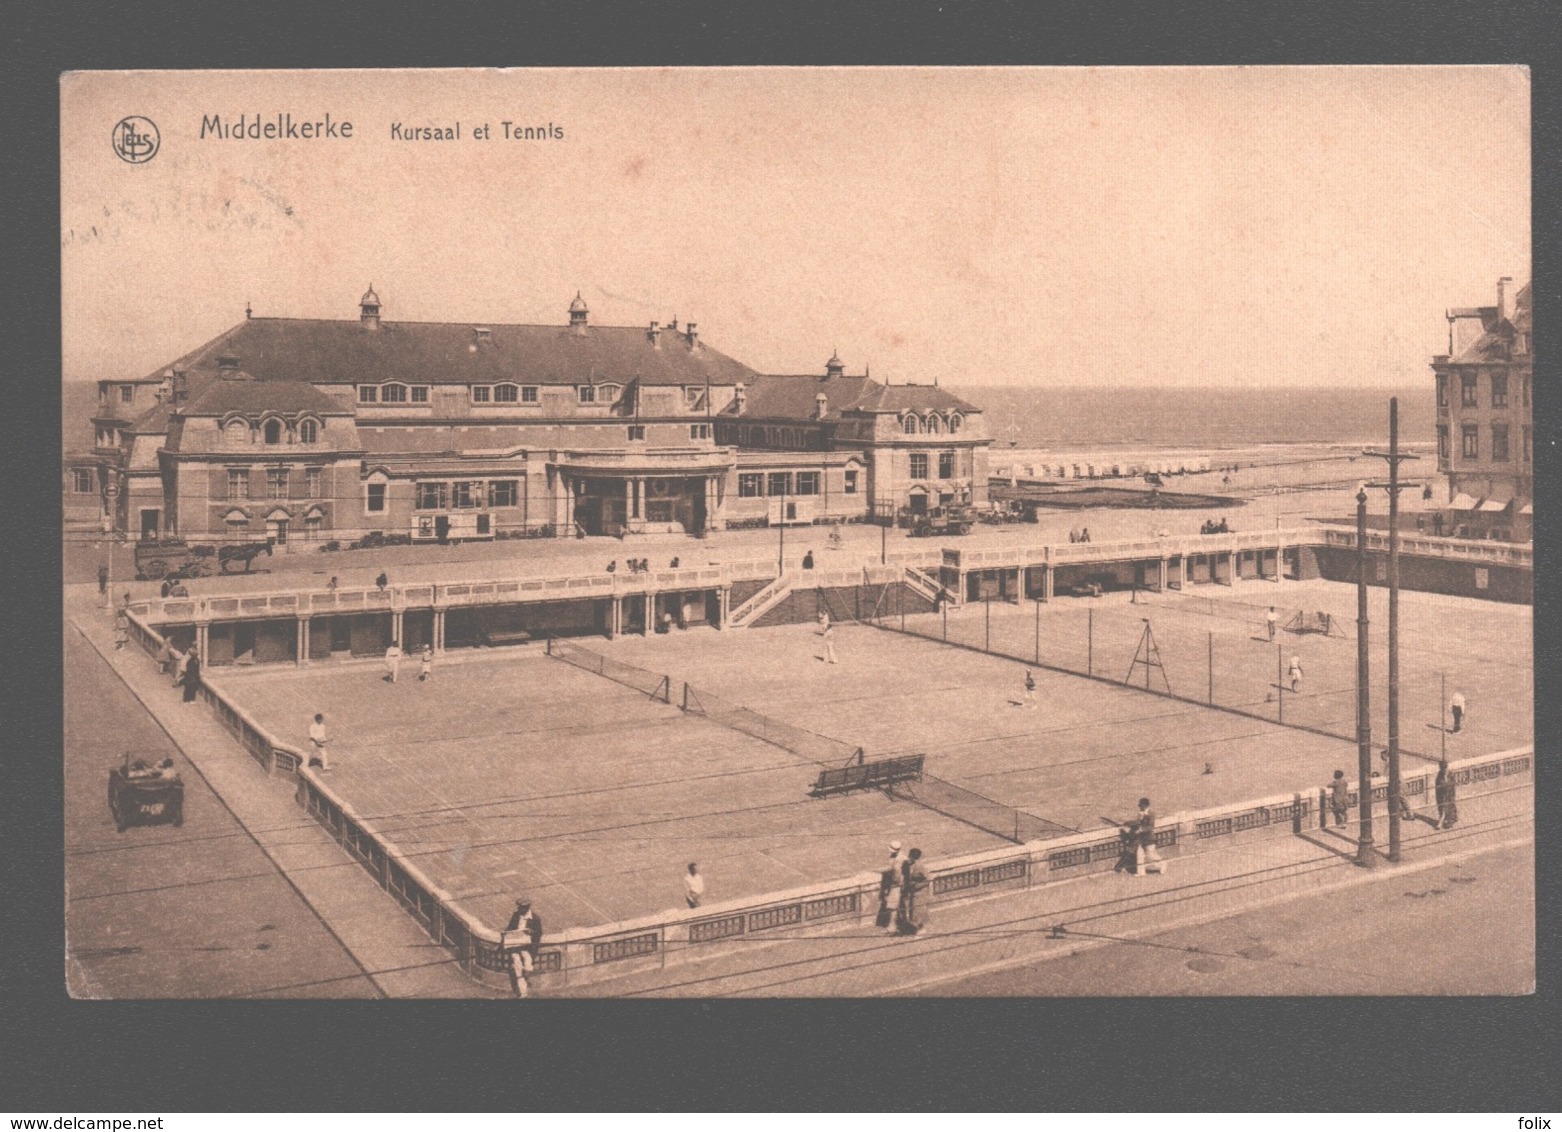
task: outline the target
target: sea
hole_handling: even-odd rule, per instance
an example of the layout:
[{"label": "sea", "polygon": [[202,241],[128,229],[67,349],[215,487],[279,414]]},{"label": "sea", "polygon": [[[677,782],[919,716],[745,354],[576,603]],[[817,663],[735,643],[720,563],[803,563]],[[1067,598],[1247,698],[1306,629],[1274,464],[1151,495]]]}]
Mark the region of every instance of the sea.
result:
[{"label": "sea", "polygon": [[[1388,398],[1399,395],[1401,439],[1408,446],[1425,446],[1435,439],[1435,402],[1429,382],[1425,388],[1389,389],[1349,388],[1234,389],[1230,388],[1053,388],[1042,391],[1012,387],[950,386],[949,391],[982,408],[995,455],[1006,449],[1077,450],[1088,448],[1129,448],[1207,452],[1275,445],[1362,445],[1388,442]],[[93,383],[66,383],[62,407],[65,445],[69,448],[90,448],[96,391]]]},{"label": "sea", "polygon": [[1279,445],[1350,445],[1387,444],[1389,433],[1389,399],[1398,395],[1400,442],[1422,448],[1435,440],[1436,406],[1430,381],[1425,388],[1391,389],[1317,387],[1278,389],[1188,388],[1055,388],[1042,391],[1012,387],[948,386],[948,391],[982,408],[995,459],[1005,449],[1070,450],[1101,448],[1213,452]]}]

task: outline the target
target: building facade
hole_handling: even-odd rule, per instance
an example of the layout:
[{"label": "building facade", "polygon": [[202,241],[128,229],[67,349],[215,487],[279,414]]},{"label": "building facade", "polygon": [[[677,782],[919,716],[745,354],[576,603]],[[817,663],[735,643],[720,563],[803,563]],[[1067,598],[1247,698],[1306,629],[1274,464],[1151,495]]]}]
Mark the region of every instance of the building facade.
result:
[{"label": "building facade", "polygon": [[1448,479],[1447,510],[1441,520],[1445,535],[1473,538],[1529,539],[1533,513],[1532,314],[1531,284],[1523,287],[1509,301],[1509,279],[1499,280],[1496,306],[1448,309],[1449,353],[1432,359],[1436,383],[1438,471]]},{"label": "building facade", "polygon": [[702,342],[694,323],[626,327],[592,326],[586,302],[577,294],[562,326],[389,322],[371,285],[354,321],[251,317],[147,378],[100,381],[93,456],[66,462],[66,482],[76,497],[95,485],[112,526],[135,537],[229,542],[342,540],[377,533],[421,541],[718,530],[728,525],[881,519],[955,500],[985,502],[988,446],[979,409],[933,386],[886,385],[846,373],[836,357],[818,375],[762,375]]}]

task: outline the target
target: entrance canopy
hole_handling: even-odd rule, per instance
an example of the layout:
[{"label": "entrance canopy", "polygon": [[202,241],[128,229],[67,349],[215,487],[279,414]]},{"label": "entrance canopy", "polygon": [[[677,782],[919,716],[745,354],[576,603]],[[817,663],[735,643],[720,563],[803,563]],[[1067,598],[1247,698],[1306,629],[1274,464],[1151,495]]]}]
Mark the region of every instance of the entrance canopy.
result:
[{"label": "entrance canopy", "polygon": [[1507,511],[1512,501],[1508,500],[1487,499],[1480,504],[1478,510],[1482,512],[1491,513],[1502,513]]},{"label": "entrance canopy", "polygon": [[1476,509],[1478,505],[1477,500],[1468,494],[1460,492],[1452,501],[1450,505],[1453,510],[1471,511]]}]

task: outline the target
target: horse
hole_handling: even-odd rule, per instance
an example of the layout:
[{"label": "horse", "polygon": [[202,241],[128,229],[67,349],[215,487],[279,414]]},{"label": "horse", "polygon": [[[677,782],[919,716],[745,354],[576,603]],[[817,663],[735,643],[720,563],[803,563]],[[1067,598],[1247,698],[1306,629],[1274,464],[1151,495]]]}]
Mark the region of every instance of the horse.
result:
[{"label": "horse", "polygon": [[271,556],[273,552],[273,542],[269,540],[259,543],[223,545],[218,548],[218,562],[224,574],[233,573],[232,564],[242,562],[245,573],[251,572],[253,560],[261,554]]}]

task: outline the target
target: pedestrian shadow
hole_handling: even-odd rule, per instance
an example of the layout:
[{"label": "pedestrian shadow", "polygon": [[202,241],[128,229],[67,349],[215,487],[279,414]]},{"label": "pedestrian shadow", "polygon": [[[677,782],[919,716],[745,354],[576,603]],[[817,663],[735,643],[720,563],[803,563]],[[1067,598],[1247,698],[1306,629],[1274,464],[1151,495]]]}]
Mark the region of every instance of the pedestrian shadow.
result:
[{"label": "pedestrian shadow", "polygon": [[[1302,840],[1345,860],[1354,860],[1356,853],[1356,843],[1350,839],[1341,831],[1321,830],[1305,831],[1297,835]],[[1349,827],[1338,827],[1338,830],[1343,830]]]}]

